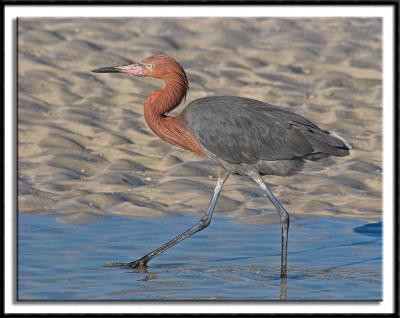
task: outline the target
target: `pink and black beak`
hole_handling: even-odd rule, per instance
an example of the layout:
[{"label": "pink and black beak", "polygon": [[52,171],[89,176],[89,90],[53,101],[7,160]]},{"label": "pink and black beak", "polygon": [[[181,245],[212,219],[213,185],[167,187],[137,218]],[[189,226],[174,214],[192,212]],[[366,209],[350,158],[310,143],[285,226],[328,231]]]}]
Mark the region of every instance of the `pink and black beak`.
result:
[{"label": "pink and black beak", "polygon": [[145,69],[146,69],[144,64],[140,63],[133,63],[133,64],[117,66],[105,67],[92,70],[91,72],[98,73],[124,73],[131,74],[135,76],[143,76],[144,74]]}]

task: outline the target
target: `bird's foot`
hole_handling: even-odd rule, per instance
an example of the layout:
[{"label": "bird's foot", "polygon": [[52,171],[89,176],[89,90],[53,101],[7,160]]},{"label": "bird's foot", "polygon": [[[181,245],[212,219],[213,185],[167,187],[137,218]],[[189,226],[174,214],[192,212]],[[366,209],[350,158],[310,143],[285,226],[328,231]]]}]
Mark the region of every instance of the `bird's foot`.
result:
[{"label": "bird's foot", "polygon": [[131,268],[139,270],[144,270],[148,268],[147,263],[148,262],[143,259],[141,259],[128,263],[127,264],[128,267]]},{"label": "bird's foot", "polygon": [[115,267],[124,268],[128,268],[128,264],[126,263],[118,262],[115,262],[111,263],[107,263],[102,266],[107,267]]},{"label": "bird's foot", "polygon": [[147,263],[147,262],[142,259],[140,259],[135,261],[127,263],[119,262],[108,263],[103,266],[106,267],[112,267],[125,268],[134,269],[140,271],[146,270],[148,268]]}]

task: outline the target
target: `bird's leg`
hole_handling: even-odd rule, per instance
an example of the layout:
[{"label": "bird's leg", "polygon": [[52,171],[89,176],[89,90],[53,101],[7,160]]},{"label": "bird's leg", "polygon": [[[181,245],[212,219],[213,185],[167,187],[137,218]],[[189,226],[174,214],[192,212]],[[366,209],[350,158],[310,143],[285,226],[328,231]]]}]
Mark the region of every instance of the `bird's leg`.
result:
[{"label": "bird's leg", "polygon": [[128,263],[119,263],[109,264],[112,266],[122,267],[137,268],[141,268],[146,267],[148,262],[156,256],[168,249],[174,245],[195,233],[202,230],[209,225],[211,220],[213,211],[215,207],[219,194],[223,186],[229,175],[229,173],[221,169],[221,172],[218,178],[216,186],[212,197],[206,213],[199,221],[197,224],[190,228],[173,239],[169,241],[153,251],[147,254],[141,258],[135,261]]},{"label": "bird's leg", "polygon": [[264,182],[262,178],[259,175],[253,178],[255,180],[271,201],[278,212],[280,216],[282,228],[281,251],[281,277],[286,279],[287,275],[287,251],[288,241],[289,219],[289,215],[278,200],[273,194],[269,188]]}]

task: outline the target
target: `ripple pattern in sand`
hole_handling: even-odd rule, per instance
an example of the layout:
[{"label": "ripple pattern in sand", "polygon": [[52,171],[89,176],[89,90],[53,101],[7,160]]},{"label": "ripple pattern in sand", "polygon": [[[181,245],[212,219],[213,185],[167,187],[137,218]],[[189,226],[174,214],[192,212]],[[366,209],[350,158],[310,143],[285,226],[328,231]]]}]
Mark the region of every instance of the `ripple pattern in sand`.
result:
[{"label": "ripple pattern in sand", "polygon": [[[125,63],[157,53],[166,53],[181,62],[188,74],[191,87],[187,97],[188,101],[208,95],[238,95],[266,101],[286,107],[347,138],[354,147],[351,157],[333,158],[308,164],[300,175],[288,178],[272,177],[267,179],[276,195],[292,214],[355,217],[377,220],[381,217],[382,124],[381,21],[377,19],[336,18],[312,19],[267,18],[247,19],[192,18],[166,19],[43,19],[19,18],[18,29],[18,203],[20,212],[62,214],[66,222],[85,222],[107,215],[162,217],[173,214],[203,214],[215,183],[216,169],[213,164],[166,144],[151,133],[142,117],[142,103],[149,91],[161,86],[156,80],[136,79],[121,75],[95,75],[89,71],[94,68]],[[247,179],[234,177],[227,183],[215,212],[249,223],[278,222],[273,208],[254,184]]]}]

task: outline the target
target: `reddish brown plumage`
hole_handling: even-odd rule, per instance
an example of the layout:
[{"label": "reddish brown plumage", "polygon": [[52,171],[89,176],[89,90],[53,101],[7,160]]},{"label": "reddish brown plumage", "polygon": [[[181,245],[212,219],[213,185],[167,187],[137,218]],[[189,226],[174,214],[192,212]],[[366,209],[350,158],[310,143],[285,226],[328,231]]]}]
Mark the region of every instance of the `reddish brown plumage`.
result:
[{"label": "reddish brown plumage", "polygon": [[[185,126],[183,119],[179,114],[177,117],[166,115],[171,111],[178,106],[186,94],[188,87],[188,81],[185,73],[182,67],[176,61],[161,55],[153,56],[142,61],[142,63],[149,65],[158,65],[148,70],[152,77],[162,79],[165,83],[165,87],[159,90],[153,91],[147,98],[144,103],[144,117],[146,122],[153,132],[161,138],[171,144],[193,152],[201,156],[205,156],[204,151],[198,143],[191,135]],[[150,74],[146,73],[143,76],[149,76]]]}]

